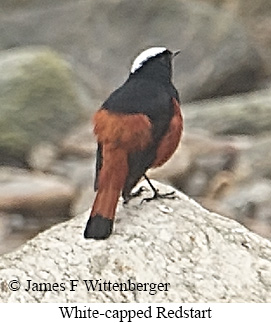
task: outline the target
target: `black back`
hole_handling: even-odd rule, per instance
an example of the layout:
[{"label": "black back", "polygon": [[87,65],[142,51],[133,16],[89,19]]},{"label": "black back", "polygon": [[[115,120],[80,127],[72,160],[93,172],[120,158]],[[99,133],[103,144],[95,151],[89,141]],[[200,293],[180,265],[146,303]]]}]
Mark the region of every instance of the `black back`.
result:
[{"label": "black back", "polygon": [[[160,141],[168,129],[170,121],[173,116],[174,110],[172,97],[179,101],[179,96],[177,91],[171,82],[172,68],[171,66],[172,54],[169,50],[147,60],[139,69],[129,75],[128,79],[121,87],[114,91],[104,103],[103,108],[113,112],[125,114],[133,114],[140,113],[148,116],[152,124],[152,134],[153,142],[144,150],[130,154],[128,158],[129,168],[129,172],[123,192],[124,198],[127,197],[132,189],[150,166],[156,158],[156,151]],[[101,147],[97,153],[97,173],[102,165]]]}]

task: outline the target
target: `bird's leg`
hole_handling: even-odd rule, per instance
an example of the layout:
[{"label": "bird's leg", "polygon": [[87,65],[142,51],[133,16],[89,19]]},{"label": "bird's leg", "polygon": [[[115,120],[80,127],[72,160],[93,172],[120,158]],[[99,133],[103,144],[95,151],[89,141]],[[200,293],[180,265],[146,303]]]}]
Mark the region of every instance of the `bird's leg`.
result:
[{"label": "bird's leg", "polygon": [[144,201],[148,202],[155,199],[163,198],[174,199],[176,198],[175,193],[175,191],[169,192],[170,193],[161,194],[160,195],[159,190],[154,187],[150,180],[145,173],[144,176],[146,180],[150,186],[154,193],[154,195],[150,198],[145,198],[140,202],[143,203]]},{"label": "bird's leg", "polygon": [[141,196],[141,195],[145,190],[146,192],[146,188],[144,186],[140,186],[142,187],[139,187],[139,189],[132,193],[131,193],[127,196],[123,196],[124,202],[123,200],[123,204],[128,204],[129,201],[134,198],[137,197]]}]

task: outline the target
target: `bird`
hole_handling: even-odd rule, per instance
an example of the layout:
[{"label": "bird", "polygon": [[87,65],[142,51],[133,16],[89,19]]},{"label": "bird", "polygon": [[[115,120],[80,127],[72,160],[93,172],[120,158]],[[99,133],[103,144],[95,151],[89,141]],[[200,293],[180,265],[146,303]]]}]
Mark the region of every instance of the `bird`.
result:
[{"label": "bird", "polygon": [[172,61],[181,51],[172,52],[165,47],[150,47],[139,54],[133,62],[127,80],[118,88],[112,92],[94,115],[93,119],[94,127],[94,133],[97,139],[96,164],[96,174],[94,184],[96,195],[84,232],[84,238],[98,240],[107,239],[112,233],[117,204],[121,194],[126,204],[134,196],[139,195],[141,190],[135,193],[130,193],[142,177],[146,178],[154,192],[153,197],[146,200],[162,197],[167,197],[168,194],[161,195],[145,174],[148,169],[162,166],[173,154],[177,148],[180,141],[183,129],[183,119],[181,111],[179,94],[172,82]]}]

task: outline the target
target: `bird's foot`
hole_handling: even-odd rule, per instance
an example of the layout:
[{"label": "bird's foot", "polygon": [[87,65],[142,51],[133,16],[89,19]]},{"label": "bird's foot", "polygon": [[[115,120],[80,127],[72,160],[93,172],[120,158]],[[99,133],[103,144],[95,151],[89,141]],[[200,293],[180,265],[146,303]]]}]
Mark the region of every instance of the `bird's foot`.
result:
[{"label": "bird's foot", "polygon": [[167,193],[161,194],[160,195],[159,190],[155,189],[154,194],[152,197],[148,198],[144,198],[141,202],[141,204],[146,201],[147,202],[149,202],[156,199],[175,199],[178,197],[175,195],[175,191],[174,191]]},{"label": "bird's foot", "polygon": [[148,202],[157,199],[166,199],[164,198],[170,199],[174,199],[179,198],[175,195],[175,191],[169,192],[170,193],[160,194],[158,189],[156,189],[149,179],[145,173],[144,176],[151,188],[154,194],[152,197],[148,198],[144,198],[141,202],[141,205],[144,201]]},{"label": "bird's foot", "polygon": [[131,193],[127,196],[123,197],[124,199],[123,204],[125,204],[123,205],[128,204],[129,201],[134,198],[141,196],[142,193],[146,191],[146,188],[144,186],[140,186],[142,187],[139,187],[139,189],[132,193]]}]

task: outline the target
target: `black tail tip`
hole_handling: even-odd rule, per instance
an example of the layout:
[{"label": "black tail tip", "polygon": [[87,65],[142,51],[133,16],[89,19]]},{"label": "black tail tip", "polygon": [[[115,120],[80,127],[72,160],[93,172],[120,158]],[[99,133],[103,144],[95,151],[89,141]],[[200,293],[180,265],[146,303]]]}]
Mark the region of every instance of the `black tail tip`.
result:
[{"label": "black tail tip", "polygon": [[113,226],[113,220],[104,217],[99,214],[97,214],[94,216],[89,218],[84,233],[84,238],[89,239],[94,239],[99,240],[106,239],[111,235]]}]

